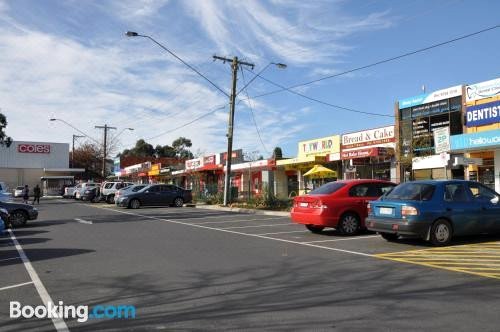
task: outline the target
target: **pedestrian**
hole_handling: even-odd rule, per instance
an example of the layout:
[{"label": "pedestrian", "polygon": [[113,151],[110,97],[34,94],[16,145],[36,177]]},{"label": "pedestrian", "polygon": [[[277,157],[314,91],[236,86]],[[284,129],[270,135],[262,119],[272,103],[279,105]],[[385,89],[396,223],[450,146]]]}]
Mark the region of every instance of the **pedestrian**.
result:
[{"label": "pedestrian", "polygon": [[23,191],[23,203],[28,204],[29,196],[29,189],[28,185],[25,185]]},{"label": "pedestrian", "polygon": [[34,194],[33,205],[35,204],[35,200],[38,204],[38,205],[40,204],[40,200],[41,192],[39,185],[37,184],[34,188],[33,190]]}]

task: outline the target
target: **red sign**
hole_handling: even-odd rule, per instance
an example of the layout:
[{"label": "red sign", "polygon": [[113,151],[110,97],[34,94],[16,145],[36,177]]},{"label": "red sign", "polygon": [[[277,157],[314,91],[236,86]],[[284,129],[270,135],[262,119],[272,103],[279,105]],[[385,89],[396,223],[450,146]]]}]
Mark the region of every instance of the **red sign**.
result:
[{"label": "red sign", "polygon": [[48,144],[19,144],[18,147],[18,152],[23,153],[42,153],[49,154],[50,152],[50,145]]},{"label": "red sign", "polygon": [[368,157],[381,156],[386,154],[386,149],[382,148],[378,148],[376,147],[374,148],[362,149],[350,151],[342,151],[341,154],[341,159],[344,160],[349,159],[364,158]]},{"label": "red sign", "polygon": [[211,165],[215,164],[216,160],[215,159],[215,155],[210,155],[212,156],[205,156],[204,159],[204,165]]}]

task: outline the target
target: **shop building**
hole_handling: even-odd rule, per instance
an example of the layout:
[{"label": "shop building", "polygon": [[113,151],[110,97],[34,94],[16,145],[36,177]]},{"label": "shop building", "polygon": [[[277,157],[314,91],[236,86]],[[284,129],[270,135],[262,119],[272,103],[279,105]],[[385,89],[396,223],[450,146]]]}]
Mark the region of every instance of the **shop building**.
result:
[{"label": "shop building", "polygon": [[465,86],[465,133],[460,135],[451,136],[451,146],[452,152],[459,153],[464,153],[463,158],[455,158],[454,163],[463,165],[465,168],[465,176],[467,179],[477,181],[499,192],[500,192],[500,78]]},{"label": "shop building", "polygon": [[396,150],[398,165],[396,169],[396,181],[404,181],[424,179],[449,179],[453,178],[464,179],[464,166],[450,162],[457,157],[464,157],[460,152],[436,154],[433,133],[438,128],[449,128],[449,135],[463,135],[462,107],[464,103],[463,96],[463,85],[456,86],[400,100],[395,106],[396,124],[396,139],[399,144]]},{"label": "shop building", "polygon": [[384,127],[344,134],[341,137],[341,146],[340,158],[342,162],[343,179],[378,179],[392,181],[397,181],[396,172],[395,144],[396,138],[394,125]]},{"label": "shop building", "polygon": [[17,186],[27,185],[32,189],[36,184],[41,187],[43,195],[59,195],[63,185],[74,183],[74,178],[85,171],[84,169],[69,167],[69,143],[15,141],[8,147],[4,146],[0,146],[0,178],[11,190]]},{"label": "shop building", "polygon": [[[340,135],[331,136],[298,142],[298,148],[297,157],[286,159],[276,161],[276,169],[273,182],[275,196],[282,198],[289,197],[303,194],[320,184],[320,182],[325,182],[337,180],[342,169],[340,159]],[[335,171],[334,176],[328,179],[313,179],[303,178],[305,173],[314,167],[314,165],[321,165]]]}]

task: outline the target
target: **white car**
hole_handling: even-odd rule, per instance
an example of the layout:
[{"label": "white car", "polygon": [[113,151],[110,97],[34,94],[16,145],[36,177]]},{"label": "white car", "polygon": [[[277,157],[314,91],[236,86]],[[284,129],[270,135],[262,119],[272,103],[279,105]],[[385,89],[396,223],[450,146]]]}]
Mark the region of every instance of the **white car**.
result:
[{"label": "white car", "polygon": [[63,198],[74,198],[76,185],[72,187],[66,187],[64,190]]},{"label": "white car", "polygon": [[128,182],[118,181],[120,182],[104,182],[101,187],[101,195],[105,197],[106,202],[109,204],[113,204],[116,191],[118,190],[129,186],[134,185],[134,183]]},{"label": "white car", "polygon": [[14,191],[14,196],[15,198],[20,197],[24,196],[23,195],[23,193],[24,187],[22,186],[17,186]]}]

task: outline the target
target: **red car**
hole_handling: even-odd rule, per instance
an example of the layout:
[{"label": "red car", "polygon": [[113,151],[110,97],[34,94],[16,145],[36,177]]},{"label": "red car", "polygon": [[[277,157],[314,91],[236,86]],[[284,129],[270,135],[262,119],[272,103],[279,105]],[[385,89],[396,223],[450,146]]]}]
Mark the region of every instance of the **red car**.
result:
[{"label": "red car", "polygon": [[314,233],[319,233],[326,227],[331,227],[337,229],[341,234],[348,235],[355,235],[361,228],[365,228],[365,219],[367,216],[367,202],[375,200],[392,189],[396,184],[388,181],[367,179],[360,179],[358,180],[347,180],[331,182],[327,183],[305,195],[298,196],[294,198],[293,207],[291,211],[291,218],[293,222],[305,225],[307,229]]}]

